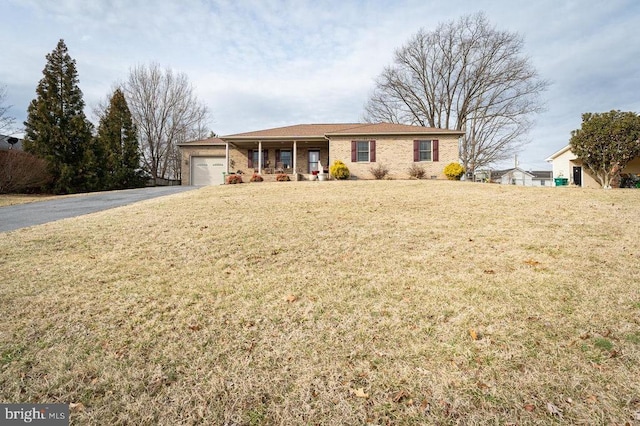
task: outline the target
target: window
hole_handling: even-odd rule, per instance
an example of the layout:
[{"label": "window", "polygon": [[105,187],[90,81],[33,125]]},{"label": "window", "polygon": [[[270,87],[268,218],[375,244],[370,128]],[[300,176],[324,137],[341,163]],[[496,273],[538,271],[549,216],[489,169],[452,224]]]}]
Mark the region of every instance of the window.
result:
[{"label": "window", "polygon": [[368,141],[352,141],[351,152],[351,162],[376,162],[376,143],[374,140]]},{"label": "window", "polygon": [[369,162],[369,142],[367,141],[358,141],[357,144],[357,161],[360,162]]},{"label": "window", "polygon": [[545,186],[546,184],[545,180],[543,178],[540,182],[540,186]]},{"label": "window", "polygon": [[[258,169],[259,165],[259,161],[258,163],[259,155],[259,150],[248,150],[248,168]],[[266,167],[268,160],[268,150],[264,149],[266,150],[261,151],[263,152],[262,167]]]},{"label": "window", "polygon": [[432,158],[431,141],[429,140],[425,141],[419,141],[419,161],[431,161]]},{"label": "window", "polygon": [[414,140],[414,162],[431,161],[439,161],[439,140]]},{"label": "window", "polygon": [[280,152],[280,156],[277,162],[281,162],[284,168],[292,168],[292,154],[290,150],[281,150]]}]

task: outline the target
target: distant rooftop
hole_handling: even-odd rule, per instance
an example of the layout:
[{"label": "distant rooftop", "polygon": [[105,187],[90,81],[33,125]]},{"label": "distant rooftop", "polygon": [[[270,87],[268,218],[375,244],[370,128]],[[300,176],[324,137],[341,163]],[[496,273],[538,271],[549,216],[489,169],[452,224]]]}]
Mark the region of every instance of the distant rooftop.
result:
[{"label": "distant rooftop", "polygon": [[13,136],[1,135],[0,136],[0,150],[7,150],[12,149],[19,150],[23,150],[22,144],[23,140],[19,138],[14,138],[17,139],[17,143],[16,143],[12,145],[7,141]]}]

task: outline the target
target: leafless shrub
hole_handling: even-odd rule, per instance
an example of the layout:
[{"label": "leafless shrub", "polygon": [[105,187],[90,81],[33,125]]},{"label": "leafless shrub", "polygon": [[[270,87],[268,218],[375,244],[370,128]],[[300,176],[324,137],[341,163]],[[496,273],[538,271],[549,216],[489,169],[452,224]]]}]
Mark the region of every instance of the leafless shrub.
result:
[{"label": "leafless shrub", "polygon": [[36,191],[51,182],[52,177],[47,170],[47,165],[46,161],[26,152],[14,150],[0,151],[0,193],[12,193],[31,192]]},{"label": "leafless shrub", "polygon": [[376,180],[380,180],[385,178],[388,174],[389,173],[389,169],[386,165],[379,163],[378,165],[374,166],[369,169],[372,174]]},{"label": "leafless shrub", "polygon": [[417,164],[413,164],[409,169],[408,172],[411,178],[419,179],[423,179],[425,177],[426,173],[425,169],[421,166]]}]

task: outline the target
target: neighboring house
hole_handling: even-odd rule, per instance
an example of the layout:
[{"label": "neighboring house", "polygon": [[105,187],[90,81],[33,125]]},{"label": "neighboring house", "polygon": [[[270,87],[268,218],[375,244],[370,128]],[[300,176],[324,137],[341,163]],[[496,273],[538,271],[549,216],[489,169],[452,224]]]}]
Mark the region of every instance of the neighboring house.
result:
[{"label": "neighboring house", "polygon": [[464,132],[416,126],[386,123],[369,124],[352,123],[348,124],[303,124],[236,134],[179,144],[182,157],[182,185],[206,185],[223,183],[224,175],[229,173],[262,174],[287,173],[292,175],[292,180],[310,179],[313,172],[317,172],[320,164],[326,171],[335,160],[343,161],[350,170],[352,177],[360,179],[374,179],[369,169],[381,164],[389,168],[389,176],[396,178],[409,178],[409,167],[417,164],[425,169],[427,178],[446,179],[443,170],[447,164],[458,161],[458,144]]},{"label": "neighboring house", "polygon": [[8,150],[12,149],[19,150],[23,150],[22,145],[22,139],[14,137],[4,135],[0,135],[0,150]]},{"label": "neighboring house", "polygon": [[491,180],[494,182],[507,185],[532,186],[552,186],[552,171],[526,171],[518,167],[512,169],[496,171],[491,172]]},{"label": "neighboring house", "polygon": [[[575,185],[590,188],[599,188],[601,187],[586,166],[583,166],[583,162],[572,152],[569,144],[563,148],[550,156],[545,161],[552,163],[554,178],[565,178],[569,179],[569,183]],[[640,157],[637,157],[629,162],[625,168],[620,172],[623,174],[640,174]]]}]

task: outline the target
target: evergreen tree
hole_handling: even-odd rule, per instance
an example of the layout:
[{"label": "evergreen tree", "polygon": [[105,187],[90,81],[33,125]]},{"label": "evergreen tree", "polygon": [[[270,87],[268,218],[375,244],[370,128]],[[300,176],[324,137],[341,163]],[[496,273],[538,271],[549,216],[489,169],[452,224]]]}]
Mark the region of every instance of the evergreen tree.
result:
[{"label": "evergreen tree", "polygon": [[36,91],[37,97],[29,104],[27,120],[25,124],[24,149],[47,161],[53,178],[52,190],[57,193],[81,192],[93,189],[91,183],[96,181],[93,170],[94,162],[91,150],[92,134],[91,136],[92,125],[85,117],[82,93],[78,86],[79,81],[75,61],[70,56],[62,38],[54,50],[46,56],[47,62],[43,72],[43,77],[38,84]]},{"label": "evergreen tree", "polygon": [[97,171],[100,189],[124,189],[144,186],[146,179],[140,168],[140,155],[138,147],[137,132],[124,95],[120,89],[116,89],[110,99],[109,104],[99,123],[94,152],[97,159]]}]

